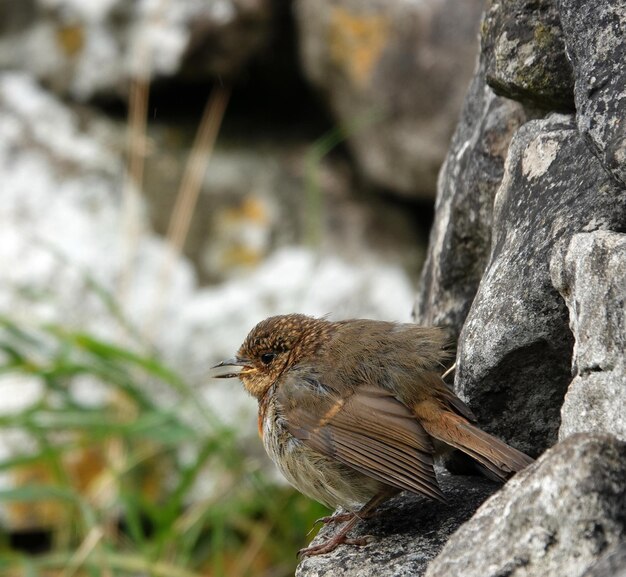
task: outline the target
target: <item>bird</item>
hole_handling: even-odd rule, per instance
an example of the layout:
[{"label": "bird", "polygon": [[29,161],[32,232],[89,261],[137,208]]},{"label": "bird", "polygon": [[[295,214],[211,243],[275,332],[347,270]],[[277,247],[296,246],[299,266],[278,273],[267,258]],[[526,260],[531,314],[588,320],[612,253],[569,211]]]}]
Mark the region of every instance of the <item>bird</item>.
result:
[{"label": "bird", "polygon": [[245,390],[258,400],[258,431],[266,452],[287,480],[302,493],[332,509],[342,507],[347,513],[321,518],[321,522],[345,522],[335,535],[322,543],[301,549],[299,557],[329,553],[341,544],[363,545],[369,540],[348,537],[349,532],[359,520],[373,515],[380,504],[402,491],[408,491],[445,504],[445,498],[435,477],[434,458],[456,449],[470,456],[487,476],[502,482],[531,463],[534,459],[477,427],[475,415],[441,378],[441,369],[450,354],[447,332],[443,328],[365,319],[335,321],[298,314],[271,316],[258,323],[249,333],[233,358],[217,363],[217,378],[239,378]]}]

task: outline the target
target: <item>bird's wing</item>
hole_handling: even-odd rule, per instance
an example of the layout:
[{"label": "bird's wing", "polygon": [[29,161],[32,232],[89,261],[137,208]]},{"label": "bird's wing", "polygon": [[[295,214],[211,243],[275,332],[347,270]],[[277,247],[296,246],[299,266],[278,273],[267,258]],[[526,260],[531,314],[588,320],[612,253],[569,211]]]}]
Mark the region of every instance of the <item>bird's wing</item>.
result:
[{"label": "bird's wing", "polygon": [[438,486],[433,467],[433,446],[429,436],[408,409],[388,391],[374,386],[361,386],[351,390],[348,395],[343,396],[319,383],[315,378],[304,378],[296,374],[285,378],[277,389],[278,402],[289,432],[314,450],[336,459],[346,465],[372,478],[402,490],[406,490],[441,501],[445,499]]}]

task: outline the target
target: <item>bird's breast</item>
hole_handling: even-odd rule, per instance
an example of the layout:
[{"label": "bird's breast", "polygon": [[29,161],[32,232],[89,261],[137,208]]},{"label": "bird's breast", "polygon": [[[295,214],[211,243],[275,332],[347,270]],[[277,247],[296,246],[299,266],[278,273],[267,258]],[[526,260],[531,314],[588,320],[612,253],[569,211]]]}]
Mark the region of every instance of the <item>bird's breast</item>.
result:
[{"label": "bird's breast", "polygon": [[304,494],[332,508],[340,506],[350,510],[358,508],[380,490],[381,483],[360,473],[335,459],[317,452],[295,437],[288,430],[287,425],[276,404],[272,395],[266,395],[269,399],[259,404],[259,430],[266,452],[290,484]]},{"label": "bird's breast", "polygon": [[257,423],[258,429],[258,433],[261,439],[264,440],[264,425],[268,406],[271,400],[272,396],[271,394],[265,394],[262,398],[259,403],[258,412],[258,419]]}]

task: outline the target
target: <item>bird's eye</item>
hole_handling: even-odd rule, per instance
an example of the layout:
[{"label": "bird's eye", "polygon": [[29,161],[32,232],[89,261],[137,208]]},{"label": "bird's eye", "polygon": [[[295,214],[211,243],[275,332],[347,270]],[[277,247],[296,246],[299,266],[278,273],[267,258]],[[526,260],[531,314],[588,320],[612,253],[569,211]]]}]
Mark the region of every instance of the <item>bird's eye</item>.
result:
[{"label": "bird's eye", "polygon": [[271,363],[277,354],[273,353],[263,353],[260,358],[263,364],[267,365]]}]

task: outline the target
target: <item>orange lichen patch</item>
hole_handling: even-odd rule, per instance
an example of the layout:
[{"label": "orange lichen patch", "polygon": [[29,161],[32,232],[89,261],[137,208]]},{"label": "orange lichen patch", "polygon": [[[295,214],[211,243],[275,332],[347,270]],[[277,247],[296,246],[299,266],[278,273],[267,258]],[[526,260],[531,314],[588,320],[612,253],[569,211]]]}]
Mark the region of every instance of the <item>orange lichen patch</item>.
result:
[{"label": "orange lichen patch", "polygon": [[227,271],[253,268],[259,264],[267,254],[271,242],[274,217],[273,205],[266,198],[261,195],[251,193],[233,205],[217,209],[213,214],[214,234],[204,256],[205,262],[211,268],[220,275]]},{"label": "orange lichen patch", "polygon": [[261,198],[254,196],[246,196],[240,203],[233,207],[226,208],[224,212],[224,220],[230,223],[238,223],[243,221],[247,221],[258,224],[266,224],[269,220],[269,213],[266,205]]},{"label": "orange lichen patch", "polygon": [[84,29],[81,25],[77,24],[63,25],[57,29],[56,34],[57,42],[67,57],[76,57],[82,50],[85,42]]},{"label": "orange lichen patch", "polygon": [[242,216],[259,223],[266,223],[269,218],[267,208],[260,198],[252,196],[248,196],[242,201],[241,208]]},{"label": "orange lichen patch", "polygon": [[365,15],[353,13],[343,8],[337,7],[332,10],[330,19],[329,34],[330,56],[333,61],[344,69],[353,82],[360,86],[364,86],[370,81],[373,69],[378,62],[388,40],[390,27],[388,18],[382,14]]},{"label": "orange lichen patch", "polygon": [[255,248],[241,245],[235,245],[225,250],[222,258],[224,266],[231,268],[232,267],[250,267],[258,265],[261,261],[264,255],[263,252]]}]

